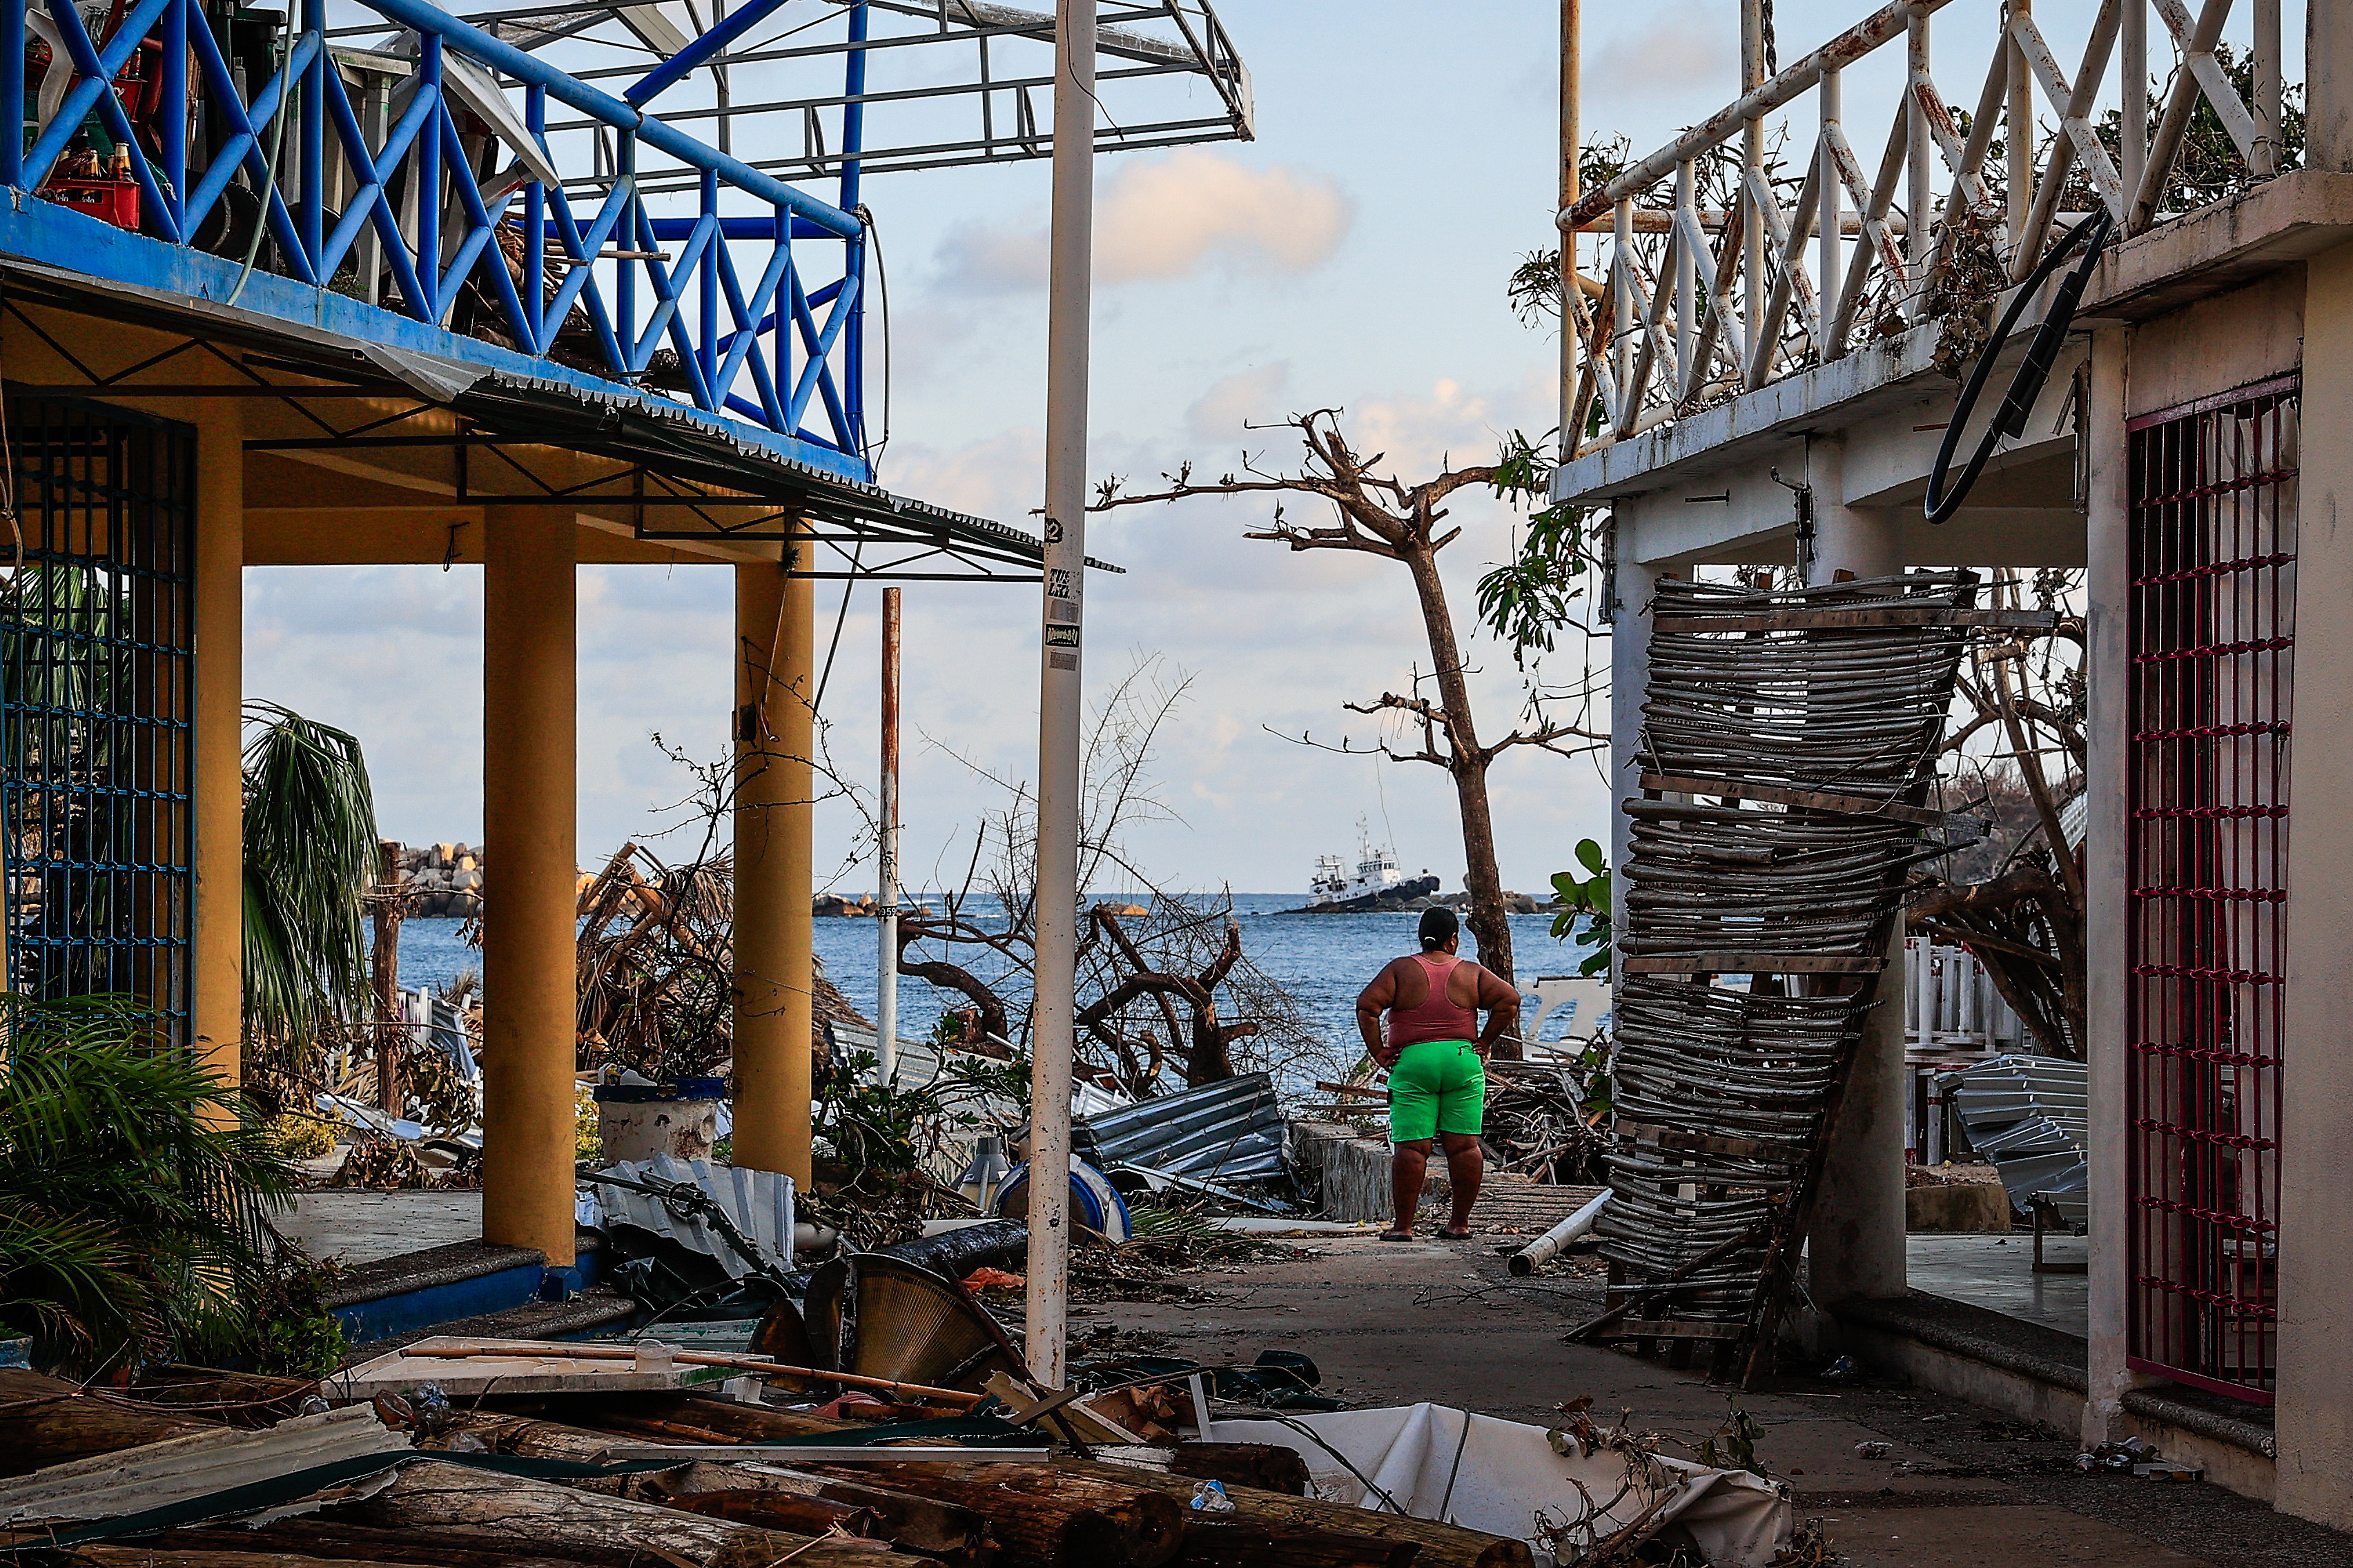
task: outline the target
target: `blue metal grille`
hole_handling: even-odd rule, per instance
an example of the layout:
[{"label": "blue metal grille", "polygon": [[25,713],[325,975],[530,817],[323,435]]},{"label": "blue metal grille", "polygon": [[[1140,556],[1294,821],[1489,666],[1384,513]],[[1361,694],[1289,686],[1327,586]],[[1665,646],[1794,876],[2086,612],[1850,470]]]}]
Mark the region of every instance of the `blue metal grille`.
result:
[{"label": "blue metal grille", "polygon": [[186,1043],[188,1009],[194,438],[185,427],[79,402],[8,397],[5,427],[18,537],[0,535],[0,851],[5,849],[7,975],[12,990],[47,998],[110,993],[138,997],[152,1008],[166,1042]]}]

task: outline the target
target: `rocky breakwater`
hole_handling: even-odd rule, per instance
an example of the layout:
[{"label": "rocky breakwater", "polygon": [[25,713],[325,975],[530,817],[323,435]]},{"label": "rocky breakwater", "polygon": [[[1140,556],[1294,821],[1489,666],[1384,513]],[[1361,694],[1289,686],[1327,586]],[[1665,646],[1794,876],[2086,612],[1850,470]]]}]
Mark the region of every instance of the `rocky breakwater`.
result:
[{"label": "rocky breakwater", "polygon": [[418,918],[473,918],[480,914],[484,877],[480,851],[461,843],[404,847],[399,858],[405,892],[408,895],[406,913]]}]

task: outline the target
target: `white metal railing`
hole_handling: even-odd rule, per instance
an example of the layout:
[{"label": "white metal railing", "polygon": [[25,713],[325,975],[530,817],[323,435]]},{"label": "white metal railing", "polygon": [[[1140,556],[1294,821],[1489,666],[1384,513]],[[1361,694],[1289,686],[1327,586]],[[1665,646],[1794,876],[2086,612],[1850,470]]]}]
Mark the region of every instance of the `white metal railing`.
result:
[{"label": "white metal railing", "polygon": [[1970,1055],[1997,1055],[2028,1048],[2031,1043],[2019,1017],[2001,998],[1983,963],[1965,947],[1933,943],[1913,936],[1906,939],[1905,1044],[1908,1056],[1942,1061]]},{"label": "white metal railing", "polygon": [[[2251,98],[2240,96],[2217,52],[2235,1],[2101,0],[2071,79],[2026,0],[2005,0],[1976,106],[1962,125],[1931,74],[1931,18],[1951,0],[1898,0],[1767,79],[1764,71],[1760,0],[1743,0],[1744,96],[1561,212],[1565,264],[1576,255],[1576,235],[1610,225],[1606,270],[1570,292],[1580,365],[1565,427],[1581,430],[1598,398],[1602,428],[1579,454],[1853,350],[1858,336],[1919,323],[1939,307],[1929,279],[1957,245],[1985,246],[2004,284],[2022,278],[2043,250],[2070,195],[2103,205],[2124,233],[2137,233],[2168,216],[2163,198],[2200,104],[2211,106],[2253,180],[2279,172],[2283,103],[2281,0],[2251,0]],[[1904,76],[1877,169],[1869,173],[1849,137],[1841,79],[1857,61],[1902,41]],[[1768,138],[1795,132],[1791,106],[1811,92],[1819,107],[1800,184],[1795,159],[1784,177],[1767,159]],[[2151,35],[2169,41],[2170,74],[2151,129]],[[2095,118],[2105,104],[2119,114],[2113,155]],[[1703,184],[1724,187],[1715,208],[1702,208]],[[2061,15],[2079,23],[2088,7],[2071,3]]]}]

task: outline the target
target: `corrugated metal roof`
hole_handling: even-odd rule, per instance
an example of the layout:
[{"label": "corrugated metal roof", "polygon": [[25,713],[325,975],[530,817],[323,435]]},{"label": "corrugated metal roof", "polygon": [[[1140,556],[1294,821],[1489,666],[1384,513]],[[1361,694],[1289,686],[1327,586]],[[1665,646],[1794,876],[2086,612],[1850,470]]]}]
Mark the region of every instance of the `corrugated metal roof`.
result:
[{"label": "corrugated metal roof", "polygon": [[[290,399],[373,384],[455,409],[487,435],[607,456],[692,483],[716,486],[762,502],[796,507],[802,516],[876,531],[878,539],[933,542],[946,552],[1036,569],[1042,558],[1042,541],[1020,529],[907,498],[791,455],[767,443],[768,434],[733,418],[469,339],[454,340],[464,358],[369,341],[260,312],[15,258],[0,258],[13,295],[214,341],[246,343],[287,362],[279,368],[328,378],[328,387],[286,383],[278,388]],[[621,503],[627,497],[586,495],[583,504]],[[504,367],[500,360],[534,366],[547,374]],[[93,395],[138,390],[92,386]],[[1090,567],[1122,570],[1090,557]]]},{"label": "corrugated metal roof", "polygon": [[1233,1181],[1271,1177],[1281,1174],[1284,1123],[1269,1074],[1253,1073],[1073,1121],[1073,1151],[1101,1169],[1123,1163],[1207,1180]]},{"label": "corrugated metal roof", "polygon": [[[659,1153],[646,1162],[619,1162],[596,1173],[653,1184],[681,1184],[697,1187],[714,1200],[748,1243],[778,1270],[789,1270],[793,1265],[794,1194],[790,1176],[701,1161],[678,1162]],[[622,1226],[640,1231],[713,1258],[732,1279],[741,1279],[754,1272],[753,1266],[694,1206],[659,1196],[599,1182],[592,1175],[582,1182],[594,1196],[598,1213],[594,1227],[609,1232]]]},{"label": "corrugated metal roof", "polygon": [[1975,1149],[1993,1162],[2014,1204],[2023,1207],[2032,1196],[2047,1196],[2072,1227],[2081,1230],[2087,1222],[2088,1084],[2086,1065],[2057,1058],[2015,1055],[1994,1058],[1943,1080],[1957,1085],[1953,1100]]}]

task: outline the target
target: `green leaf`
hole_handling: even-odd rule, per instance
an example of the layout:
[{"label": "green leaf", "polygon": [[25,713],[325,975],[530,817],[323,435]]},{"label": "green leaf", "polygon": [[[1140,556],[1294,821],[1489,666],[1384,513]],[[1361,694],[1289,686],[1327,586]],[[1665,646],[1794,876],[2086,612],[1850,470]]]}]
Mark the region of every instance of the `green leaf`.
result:
[{"label": "green leaf", "polygon": [[1596,840],[1588,838],[1579,842],[1575,850],[1577,859],[1590,871],[1598,875],[1605,872],[1608,868],[1604,851]]}]

